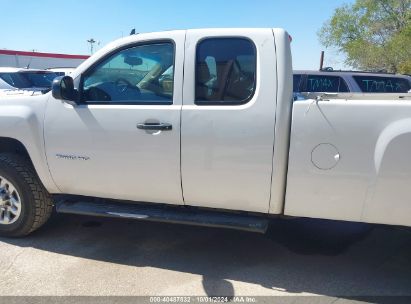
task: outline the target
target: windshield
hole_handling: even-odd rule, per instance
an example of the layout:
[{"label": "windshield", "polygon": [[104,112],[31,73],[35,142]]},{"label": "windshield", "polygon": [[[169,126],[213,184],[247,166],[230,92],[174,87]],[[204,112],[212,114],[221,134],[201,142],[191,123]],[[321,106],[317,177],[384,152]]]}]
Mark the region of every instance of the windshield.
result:
[{"label": "windshield", "polygon": [[37,87],[46,88],[51,88],[52,82],[57,75],[52,72],[47,72],[40,71],[36,72],[28,72],[6,73],[0,73],[0,78],[13,87],[21,89],[26,88],[33,88]]}]

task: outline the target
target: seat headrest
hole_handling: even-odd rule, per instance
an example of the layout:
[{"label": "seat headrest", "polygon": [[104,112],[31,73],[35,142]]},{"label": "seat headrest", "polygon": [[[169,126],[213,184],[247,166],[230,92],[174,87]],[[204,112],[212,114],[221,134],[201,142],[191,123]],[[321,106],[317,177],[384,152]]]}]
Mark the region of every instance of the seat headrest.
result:
[{"label": "seat headrest", "polygon": [[210,80],[211,75],[207,64],[206,62],[203,62],[197,65],[197,75],[196,75],[198,84],[199,83],[203,83],[203,84]]}]

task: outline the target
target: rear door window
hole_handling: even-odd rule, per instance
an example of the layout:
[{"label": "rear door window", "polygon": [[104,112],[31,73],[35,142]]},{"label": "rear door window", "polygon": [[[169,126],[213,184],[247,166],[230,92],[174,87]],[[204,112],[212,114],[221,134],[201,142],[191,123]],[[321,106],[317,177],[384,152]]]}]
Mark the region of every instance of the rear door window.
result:
[{"label": "rear door window", "polygon": [[407,93],[411,88],[410,81],[404,78],[394,77],[372,76],[352,76],[362,91],[366,93]]},{"label": "rear door window", "polygon": [[196,63],[196,74],[195,103],[198,105],[238,105],[247,103],[252,97],[254,93],[256,84],[256,52],[254,44],[249,40],[245,38],[208,38],[201,41],[197,46]]},{"label": "rear door window", "polygon": [[307,83],[306,92],[332,92],[336,93],[341,92],[341,93],[345,92],[349,92],[348,86],[342,77],[337,76],[319,75],[308,75],[307,79]]}]

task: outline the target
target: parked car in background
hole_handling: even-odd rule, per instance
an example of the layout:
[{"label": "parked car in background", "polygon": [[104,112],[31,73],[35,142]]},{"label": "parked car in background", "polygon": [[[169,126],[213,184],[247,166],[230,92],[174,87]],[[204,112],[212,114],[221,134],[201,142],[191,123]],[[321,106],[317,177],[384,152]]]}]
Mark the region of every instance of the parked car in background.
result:
[{"label": "parked car in background", "polygon": [[45,93],[50,91],[52,82],[58,75],[51,71],[32,69],[19,68],[5,67],[0,67],[0,91],[5,92],[19,90],[34,92],[40,92]]},{"label": "parked car in background", "polygon": [[347,92],[366,93],[408,93],[411,89],[411,77],[407,75],[367,72],[345,71],[322,70],[318,71],[304,71],[298,70],[294,72],[293,78],[294,82],[293,87],[294,92],[326,92],[343,93]]},{"label": "parked car in background", "polygon": [[56,68],[49,68],[46,70],[53,72],[58,76],[62,76],[69,75],[75,70],[75,68],[65,67],[60,67]]}]

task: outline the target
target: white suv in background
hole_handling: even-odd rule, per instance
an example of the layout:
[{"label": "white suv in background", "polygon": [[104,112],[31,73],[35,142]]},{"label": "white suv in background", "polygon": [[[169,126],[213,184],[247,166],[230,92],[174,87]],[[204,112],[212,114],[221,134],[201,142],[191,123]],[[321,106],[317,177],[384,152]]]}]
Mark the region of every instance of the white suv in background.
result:
[{"label": "white suv in background", "polygon": [[48,68],[47,71],[55,72],[54,73],[58,76],[62,76],[69,75],[76,69],[72,67],[56,67],[54,68]]},{"label": "white suv in background", "polygon": [[57,75],[57,74],[51,71],[33,69],[29,69],[8,67],[0,67],[0,94],[3,95],[15,94],[17,93],[22,94],[27,91],[33,93],[45,93],[50,91],[52,82]]}]

